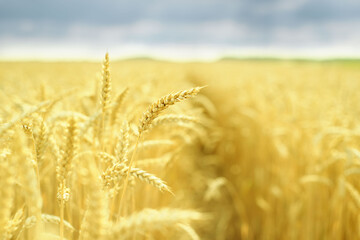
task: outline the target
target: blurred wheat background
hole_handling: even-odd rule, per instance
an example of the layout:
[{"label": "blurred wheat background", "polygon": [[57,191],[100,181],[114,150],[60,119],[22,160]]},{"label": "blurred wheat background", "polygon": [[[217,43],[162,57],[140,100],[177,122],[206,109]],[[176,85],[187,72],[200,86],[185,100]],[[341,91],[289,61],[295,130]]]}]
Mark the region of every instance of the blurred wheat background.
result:
[{"label": "blurred wheat background", "polygon": [[[360,168],[358,93],[360,72],[358,63],[347,62],[243,61],[222,61],[214,63],[173,63],[143,60],[134,61],[103,62],[103,71],[100,63],[1,63],[1,173],[0,226],[3,239],[235,239],[356,239],[360,237],[359,220],[360,195],[358,179]],[[190,93],[191,97],[160,111],[141,134],[141,121],[150,114],[142,116],[153,102],[165,106],[168,101],[155,102],[163,96],[198,86],[207,86],[198,92]],[[128,180],[126,176],[134,152],[134,157]],[[123,201],[121,197],[126,183],[127,187]]]}]

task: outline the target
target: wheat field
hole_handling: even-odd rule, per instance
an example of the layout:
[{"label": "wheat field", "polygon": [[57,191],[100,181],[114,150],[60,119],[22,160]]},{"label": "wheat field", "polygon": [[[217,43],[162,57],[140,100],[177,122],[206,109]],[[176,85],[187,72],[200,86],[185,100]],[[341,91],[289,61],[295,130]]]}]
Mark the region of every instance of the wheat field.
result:
[{"label": "wheat field", "polygon": [[360,64],[356,62],[266,61],[220,61],[212,63],[175,63],[145,60],[112,61],[107,53],[102,63],[90,62],[0,62],[0,231],[2,239],[176,239],[184,240],[267,239],[360,239],[360,93]]}]

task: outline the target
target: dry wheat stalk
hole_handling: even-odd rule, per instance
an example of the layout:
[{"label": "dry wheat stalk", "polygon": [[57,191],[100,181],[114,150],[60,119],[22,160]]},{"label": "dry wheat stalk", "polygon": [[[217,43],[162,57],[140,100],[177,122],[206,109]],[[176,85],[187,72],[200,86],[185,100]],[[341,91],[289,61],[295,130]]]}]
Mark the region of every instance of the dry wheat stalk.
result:
[{"label": "dry wheat stalk", "polygon": [[[26,203],[28,211],[28,215],[33,215],[35,218],[40,219],[41,217],[42,202],[42,198],[37,177],[34,166],[37,163],[31,158],[27,157],[24,159],[17,159],[19,168],[18,169],[19,173],[18,175],[23,186],[24,187]],[[42,227],[39,220],[38,225],[37,223],[32,236],[36,238],[40,232]]]},{"label": "dry wheat stalk", "polygon": [[165,114],[167,115],[160,116],[154,120],[152,124],[151,123],[151,128],[153,128],[162,125],[171,123],[175,123],[175,124],[179,122],[184,123],[199,123],[199,120],[196,118],[195,117],[182,114]]},{"label": "dry wheat stalk", "polygon": [[121,129],[117,139],[117,143],[115,149],[115,155],[121,164],[122,163],[127,164],[128,162],[128,157],[127,159],[129,144],[129,126],[127,122],[125,120]]},{"label": "dry wheat stalk", "polygon": [[56,160],[61,159],[61,152],[59,147],[56,142],[56,141],[53,136],[49,136],[48,138],[48,142],[49,146],[48,146],[51,151],[51,152],[54,156]]},{"label": "dry wheat stalk", "polygon": [[[48,214],[43,214],[42,213],[41,218],[44,223],[50,223],[58,225],[60,225],[61,219],[57,216],[52,215]],[[75,228],[68,222],[64,220],[64,225],[67,230],[73,232],[75,231]]]},{"label": "dry wheat stalk", "polygon": [[149,128],[152,122],[162,111],[166,109],[170,106],[176,103],[186,99],[191,98],[199,93],[202,87],[196,87],[191,89],[177,92],[173,94],[169,94],[161,98],[156,102],[151,105],[143,115],[140,121],[138,128],[138,137],[134,149],[133,153],[131,157],[128,170],[126,176],[122,193],[120,199],[120,204],[119,210],[121,211],[122,207],[122,203],[125,195],[129,177],[132,167],[133,162],[137,147],[141,137],[141,134]]},{"label": "dry wheat stalk", "polygon": [[121,221],[114,226],[112,228],[109,235],[113,238],[119,237],[124,238],[129,238],[133,232],[143,233],[142,234],[156,230],[162,230],[171,227],[176,227],[176,224],[181,223],[186,224],[192,222],[192,221],[203,220],[204,216],[200,213],[195,211],[189,210],[171,209],[165,208],[160,210],[150,209],[145,209],[139,212],[133,214],[128,217],[121,219]]},{"label": "dry wheat stalk", "polygon": [[68,124],[66,136],[66,142],[62,151],[62,154],[61,159],[58,160],[58,165],[56,170],[57,172],[57,179],[59,183],[64,183],[67,177],[71,170],[72,161],[76,153],[78,136],[77,135],[77,126],[76,122],[74,118],[70,118]]},{"label": "dry wheat stalk", "polygon": [[105,165],[103,166],[111,166],[117,162],[119,161],[112,155],[108,153],[104,152],[99,152],[95,154],[97,155],[97,157],[101,160],[99,161]]},{"label": "dry wheat stalk", "polygon": [[80,235],[79,240],[97,240],[106,239],[105,236],[107,232],[109,223],[108,222],[108,208],[107,199],[102,191],[101,186],[97,183],[97,179],[93,179],[92,183],[88,185],[89,192],[88,207],[81,225]]},{"label": "dry wheat stalk", "polygon": [[107,139],[107,126],[106,121],[107,123],[108,117],[109,109],[111,101],[111,82],[109,64],[109,54],[107,53],[106,52],[105,57],[103,64],[102,81],[101,97],[101,101],[102,117],[99,127],[101,127],[95,131],[99,138],[98,138],[100,142],[103,152],[105,147],[105,143]]},{"label": "dry wheat stalk", "polygon": [[118,112],[124,100],[128,93],[129,89],[127,88],[126,88],[118,95],[113,105],[110,120],[111,118],[111,125],[117,123],[118,116]]},{"label": "dry wheat stalk", "polygon": [[[127,173],[129,169],[129,167],[123,164],[119,163],[113,165],[113,166],[109,168],[102,174],[102,178],[105,186],[111,186],[113,181],[114,182],[119,182],[124,178],[125,178]],[[130,175],[135,177],[157,188],[161,191],[166,191],[171,192],[169,188],[164,181],[157,177],[138,168],[132,168],[130,171]]]},{"label": "dry wheat stalk", "polygon": [[[9,221],[5,227],[5,231],[3,236],[3,240],[9,240],[13,238],[20,227],[20,225],[23,221],[24,215],[24,210],[25,209],[21,208],[16,213],[13,218]],[[36,217],[35,218],[36,220]]]},{"label": "dry wheat stalk", "polygon": [[111,84],[110,72],[109,65],[109,54],[107,53],[106,52],[105,57],[103,64],[102,82],[101,101],[102,111],[103,115],[105,115],[110,104]]},{"label": "dry wheat stalk", "polygon": [[187,233],[189,237],[193,240],[200,240],[200,238],[196,232],[190,225],[181,223],[178,223],[177,226]]},{"label": "dry wheat stalk", "polygon": [[0,136],[2,136],[5,132],[11,128],[17,123],[34,113],[37,112],[38,112],[43,108],[47,106],[52,102],[50,101],[46,101],[41,103],[36,106],[31,108],[27,111],[14,118],[14,119],[7,123],[3,125],[0,129]]},{"label": "dry wheat stalk", "polygon": [[42,119],[40,123],[40,131],[36,138],[35,139],[35,143],[36,157],[38,165],[41,165],[44,161],[44,154],[46,149],[48,134],[47,128],[43,119]]},{"label": "dry wheat stalk", "polygon": [[327,178],[322,176],[316,175],[307,175],[300,178],[300,183],[304,184],[309,183],[320,183],[325,185],[329,187],[331,187],[333,185],[330,179]]},{"label": "dry wheat stalk", "polygon": [[138,129],[139,133],[140,134],[145,131],[149,128],[153,120],[164,110],[170,106],[176,103],[186,99],[191,98],[198,94],[202,87],[196,87],[191,89],[177,92],[173,94],[169,94],[161,98],[150,106],[143,115],[143,116],[140,120],[140,121]]},{"label": "dry wheat stalk", "polygon": [[86,122],[84,122],[79,132],[79,137],[84,138],[88,130],[91,126],[94,126],[94,133],[93,131],[94,137],[97,133],[96,128],[97,127],[96,124],[99,119],[101,115],[101,112],[99,111],[97,112],[91,116],[90,116]]},{"label": "dry wheat stalk", "polygon": [[0,232],[2,232],[7,222],[9,221],[11,214],[13,204],[14,192],[14,164],[10,160],[10,155],[11,153],[9,149],[5,149],[0,152]]},{"label": "dry wheat stalk", "polygon": [[[57,216],[46,214],[41,214],[41,221],[44,223],[50,223],[58,225],[60,225],[61,219]],[[35,216],[29,216],[31,217],[27,217],[24,223],[21,227],[20,233],[27,229],[33,228],[36,225],[37,221],[37,220]],[[64,226],[66,231],[73,232],[75,231],[75,229],[69,222],[64,220]]]},{"label": "dry wheat stalk", "polygon": [[356,190],[356,189],[352,184],[347,181],[345,181],[345,186],[351,196],[356,203],[359,208],[360,208],[360,194],[358,190]]},{"label": "dry wheat stalk", "polygon": [[66,182],[67,178],[71,171],[72,160],[76,154],[78,136],[77,129],[75,118],[70,118],[67,129],[66,139],[66,143],[63,150],[62,154],[62,158],[58,160],[58,164],[56,170],[57,174],[58,188],[58,192],[57,194],[60,205],[60,236],[63,240],[64,232],[64,211],[65,203],[69,198],[70,190],[66,187],[67,183]]}]

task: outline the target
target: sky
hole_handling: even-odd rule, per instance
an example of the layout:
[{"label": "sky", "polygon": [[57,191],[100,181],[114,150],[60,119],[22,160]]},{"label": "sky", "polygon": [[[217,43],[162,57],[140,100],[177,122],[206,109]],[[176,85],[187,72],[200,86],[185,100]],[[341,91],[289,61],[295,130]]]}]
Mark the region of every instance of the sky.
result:
[{"label": "sky", "polygon": [[354,0],[195,0],[135,0],[131,1],[115,0],[30,0],[0,0],[0,59],[94,59],[99,58],[107,51],[119,58],[146,56],[169,59],[214,59],[226,56],[264,56],[329,58],[327,57],[360,57],[360,0]]}]

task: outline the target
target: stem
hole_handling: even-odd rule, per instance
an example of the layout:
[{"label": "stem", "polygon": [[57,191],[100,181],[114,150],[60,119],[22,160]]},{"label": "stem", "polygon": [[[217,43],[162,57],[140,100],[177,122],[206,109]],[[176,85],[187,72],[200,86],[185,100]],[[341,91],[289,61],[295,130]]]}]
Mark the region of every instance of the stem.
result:
[{"label": "stem", "polygon": [[[113,218],[112,217],[112,215],[114,211],[115,207],[115,203],[116,195],[114,195],[111,200],[110,210],[109,219]],[[117,182],[114,187],[115,190],[117,186]]]},{"label": "stem", "polygon": [[[33,133],[31,133],[31,138],[33,150],[33,155],[34,159],[33,161],[33,165],[35,172],[37,180],[37,188],[39,189],[40,197],[41,195],[41,190],[40,179],[39,166],[38,168],[39,159],[37,159],[37,151],[36,147],[35,140]],[[41,229],[41,212],[38,212],[42,210],[41,209],[37,209],[36,217],[37,221],[36,222],[35,233],[36,233],[35,235],[39,234]]]},{"label": "stem", "polygon": [[120,200],[119,207],[119,216],[121,213],[122,205],[126,190],[128,184],[128,180],[132,166],[134,158],[138,145],[139,141],[140,141],[141,133],[139,133],[134,150],[132,154],[131,160],[130,161],[129,166],[126,177],[124,183],[123,189]]},{"label": "stem", "polygon": [[[135,204],[135,197],[134,188],[130,189],[132,190],[131,194],[132,206],[132,213],[136,212],[135,211],[135,207],[136,209]],[[132,236],[132,240],[135,240],[136,238],[136,231],[133,231]]]},{"label": "stem", "polygon": [[64,206],[65,208],[64,203],[63,195],[64,193],[64,183],[62,183],[61,186],[61,194],[60,211],[60,239],[63,240],[64,238]]},{"label": "stem", "polygon": [[101,140],[100,138],[101,144],[101,148],[103,152],[105,147],[104,145],[104,141],[105,127],[105,114],[107,113],[103,112],[102,117],[101,132]]}]

